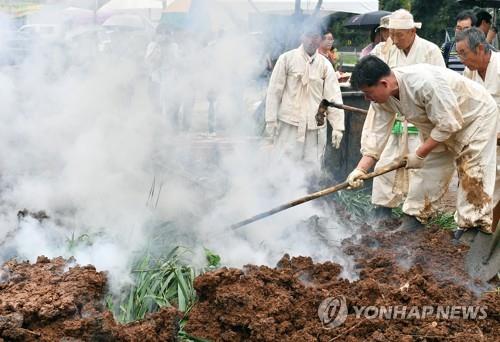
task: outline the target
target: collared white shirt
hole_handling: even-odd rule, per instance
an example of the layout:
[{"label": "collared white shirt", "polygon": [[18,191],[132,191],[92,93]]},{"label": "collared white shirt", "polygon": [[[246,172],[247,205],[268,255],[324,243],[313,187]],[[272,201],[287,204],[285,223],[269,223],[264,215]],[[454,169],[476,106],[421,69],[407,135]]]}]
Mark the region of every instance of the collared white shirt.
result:
[{"label": "collared white shirt", "polygon": [[431,137],[438,142],[442,142],[452,150],[458,153],[463,149],[477,129],[481,129],[481,125],[490,123],[484,123],[480,118],[496,109],[496,104],[486,89],[479,84],[466,78],[451,70],[426,64],[418,64],[393,69],[399,88],[399,99],[391,96],[386,103],[372,103],[375,114],[373,120],[364,125],[361,153],[378,159],[390,134],[397,112],[404,113],[407,120],[418,128],[424,139]]},{"label": "collared white shirt", "polygon": [[413,64],[424,63],[445,67],[445,63],[440,49],[437,45],[416,35],[413,43],[407,56],[403,50],[399,49],[392,41],[380,43],[373,49],[371,53],[385,61],[391,68]]},{"label": "collared white shirt", "polygon": [[493,52],[492,50],[491,54],[490,61],[489,61],[484,81],[477,70],[473,71],[466,67],[463,75],[468,78],[477,82],[485,87],[494,98],[500,110],[500,52]]}]

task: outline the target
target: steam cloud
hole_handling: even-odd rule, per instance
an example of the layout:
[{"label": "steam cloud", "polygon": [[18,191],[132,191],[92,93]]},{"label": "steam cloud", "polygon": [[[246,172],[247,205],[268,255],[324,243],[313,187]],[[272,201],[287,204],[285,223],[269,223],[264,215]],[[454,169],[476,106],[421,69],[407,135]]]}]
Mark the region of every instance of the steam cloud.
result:
[{"label": "steam cloud", "polygon": [[[319,260],[333,260],[350,267],[335,247],[340,239],[350,234],[349,230],[331,215],[325,224],[328,243],[317,239],[305,227],[304,221],[312,215],[326,216],[320,205],[308,203],[254,224],[235,232],[225,230],[228,225],[306,194],[307,172],[284,158],[277,160],[265,143],[255,138],[255,124],[251,114],[258,100],[262,100],[266,85],[254,80],[262,68],[262,36],[253,37],[243,32],[226,33],[212,44],[212,36],[199,41],[202,35],[185,33],[180,42],[180,59],[168,59],[166,67],[177,71],[177,80],[163,89],[171,96],[196,98],[195,104],[188,120],[191,124],[189,133],[177,128],[151,103],[144,57],[147,42],[127,38],[125,34],[116,39],[126,46],[116,52],[100,53],[91,49],[93,37],[77,43],[60,36],[56,41],[31,43],[27,56],[14,65],[4,64],[0,70],[0,147],[1,163],[0,186],[0,262],[12,257],[34,261],[38,255],[75,257],[78,264],[94,264],[98,269],[109,271],[114,290],[129,280],[129,268],[137,253],[148,246],[166,249],[180,244],[194,248],[202,265],[201,246],[209,248],[222,256],[223,263],[230,266],[241,266],[248,263],[274,265],[283,254],[310,255]],[[207,136],[207,95],[210,90],[217,94],[216,104],[218,136]],[[45,210],[51,219],[40,221],[30,217],[17,219],[16,213],[23,208],[33,211]],[[0,52],[5,59],[10,52],[4,44]],[[159,247],[152,242],[160,234],[163,242]],[[155,193],[148,199],[151,188]]]}]

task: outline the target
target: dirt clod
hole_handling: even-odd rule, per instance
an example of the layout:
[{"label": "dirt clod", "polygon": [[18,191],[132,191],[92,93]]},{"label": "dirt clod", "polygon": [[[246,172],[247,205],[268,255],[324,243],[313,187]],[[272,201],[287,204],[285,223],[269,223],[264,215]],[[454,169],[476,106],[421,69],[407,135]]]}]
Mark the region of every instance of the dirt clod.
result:
[{"label": "dirt clod", "polygon": [[175,341],[177,338],[180,315],[174,308],[166,308],[156,313],[147,316],[145,320],[124,325],[117,324],[112,315],[104,306],[104,295],[106,291],[106,275],[102,272],[97,272],[93,266],[82,266],[69,267],[67,261],[61,258],[50,259],[41,255],[35,263],[10,261],[3,266],[9,273],[8,280],[0,284],[0,340],[13,341],[75,341]]},{"label": "dirt clod", "polygon": [[[360,241],[344,240],[344,248],[355,258],[360,279],[352,282],[340,278],[341,266],[328,262],[315,264],[310,258],[284,256],[278,263],[276,268],[248,265],[243,271],[235,269],[222,269],[196,278],[195,286],[200,299],[191,312],[185,330],[191,335],[216,341],[431,341],[449,340],[468,342],[474,340],[495,341],[500,340],[500,294],[484,292],[497,284],[477,284],[466,276],[463,266],[463,260],[467,247],[453,245],[450,241],[450,233],[436,228],[432,228],[413,233],[388,230],[370,231]],[[362,315],[356,318],[356,308],[372,306],[381,307],[413,307],[462,306],[470,305],[484,308],[487,317],[483,319],[445,319],[431,314],[424,318],[416,317],[387,319],[383,316],[369,317]],[[334,328],[325,327],[318,316],[318,308],[324,299],[345,297],[348,313],[344,323]]]}]

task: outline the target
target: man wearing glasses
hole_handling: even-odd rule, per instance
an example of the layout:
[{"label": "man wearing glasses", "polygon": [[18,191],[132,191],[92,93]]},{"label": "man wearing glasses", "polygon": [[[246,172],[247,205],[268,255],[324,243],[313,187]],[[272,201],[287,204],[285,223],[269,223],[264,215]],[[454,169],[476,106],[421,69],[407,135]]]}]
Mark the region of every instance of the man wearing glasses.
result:
[{"label": "man wearing glasses", "polygon": [[[442,47],[442,51],[443,57],[445,61],[446,67],[459,73],[462,74],[465,68],[460,59],[457,53],[456,48],[456,44],[454,40],[444,43]],[[469,10],[460,12],[457,16],[456,19],[455,35],[459,32],[468,29],[472,27],[477,23],[477,19],[474,13]]]},{"label": "man wearing glasses", "polygon": [[[472,28],[457,33],[455,41],[458,54],[466,68],[463,75],[468,78],[473,80],[484,86],[496,101],[500,117],[500,53],[492,51],[487,41],[484,33],[478,28]],[[500,166],[498,163],[500,159],[500,150],[498,145],[496,152],[497,158],[497,163],[495,189],[493,196],[494,215],[493,219],[492,229],[494,232],[500,217]]]}]

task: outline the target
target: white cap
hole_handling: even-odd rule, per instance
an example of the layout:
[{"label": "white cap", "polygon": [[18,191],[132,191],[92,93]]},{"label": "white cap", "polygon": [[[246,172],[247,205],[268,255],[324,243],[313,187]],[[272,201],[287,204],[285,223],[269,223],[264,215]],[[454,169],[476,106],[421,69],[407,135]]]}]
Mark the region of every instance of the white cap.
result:
[{"label": "white cap", "polygon": [[420,29],[423,23],[418,22],[414,22],[413,15],[405,9],[399,9],[390,16],[388,28],[391,29],[409,29],[416,28]]}]

